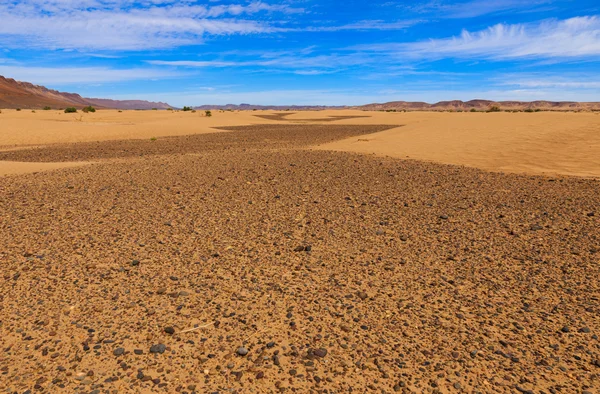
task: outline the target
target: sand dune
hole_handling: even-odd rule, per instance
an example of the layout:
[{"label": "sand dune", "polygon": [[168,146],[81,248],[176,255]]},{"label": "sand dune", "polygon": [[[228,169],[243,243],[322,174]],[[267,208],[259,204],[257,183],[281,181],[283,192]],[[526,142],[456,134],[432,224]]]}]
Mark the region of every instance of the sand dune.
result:
[{"label": "sand dune", "polygon": [[[394,121],[405,126],[371,135],[349,139],[324,145],[319,148],[390,156],[469,166],[494,171],[540,174],[553,174],[600,177],[600,115],[591,113],[436,113],[413,112],[396,114]],[[378,119],[378,114],[369,120]],[[356,124],[361,119],[353,119]]]}]

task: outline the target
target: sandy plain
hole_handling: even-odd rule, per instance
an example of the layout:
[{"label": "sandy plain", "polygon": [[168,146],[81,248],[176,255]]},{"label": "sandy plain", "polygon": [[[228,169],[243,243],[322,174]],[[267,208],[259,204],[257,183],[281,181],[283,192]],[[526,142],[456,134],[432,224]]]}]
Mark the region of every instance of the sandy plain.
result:
[{"label": "sandy plain", "polygon": [[[388,139],[390,144],[405,139],[418,146],[418,127],[432,139],[436,129],[449,148],[461,153],[461,145],[444,138],[443,130],[485,127],[485,119],[522,128],[522,133],[543,140],[559,132],[557,123],[563,122],[574,138],[588,138],[592,147],[597,135],[586,130],[598,124],[593,114],[558,114],[549,122],[539,114],[463,114],[332,112],[333,120],[322,113],[216,113],[209,119],[191,113],[109,112],[88,117],[100,123],[124,123],[124,119],[148,117],[138,129],[122,126],[120,138],[99,138],[96,124],[82,129],[68,123],[66,136],[50,121],[52,131],[31,129],[31,135],[0,130],[12,142],[0,150],[0,161],[62,165],[92,163],[76,167],[0,177],[0,390],[11,393],[38,392],[117,393],[125,392],[236,393],[306,392],[315,393],[597,393],[600,382],[600,181],[589,177],[546,176],[485,171],[463,162],[453,165],[391,157],[389,149],[368,154],[330,150]],[[2,112],[0,120],[25,125],[34,114]],[[469,140],[492,152],[498,148],[473,131]],[[577,172],[587,172],[590,161],[581,160]],[[397,134],[412,126],[415,133]],[[443,156],[444,148],[430,147]]]},{"label": "sandy plain", "polygon": [[[559,174],[588,177],[600,177],[600,113],[543,112],[535,113],[477,113],[417,112],[397,113],[354,111],[324,111],[282,112],[264,111],[214,112],[214,117],[204,117],[204,112],[126,111],[103,110],[92,114],[67,114],[57,111],[26,111],[4,110],[0,117],[0,152],[21,146],[130,139],[143,139],[220,132],[222,127],[280,123],[351,124],[358,125],[383,124],[400,126],[364,137],[337,141],[317,147],[321,149],[373,154],[468,166],[493,171],[555,175]],[[0,163],[0,174],[10,172],[4,168]]]}]

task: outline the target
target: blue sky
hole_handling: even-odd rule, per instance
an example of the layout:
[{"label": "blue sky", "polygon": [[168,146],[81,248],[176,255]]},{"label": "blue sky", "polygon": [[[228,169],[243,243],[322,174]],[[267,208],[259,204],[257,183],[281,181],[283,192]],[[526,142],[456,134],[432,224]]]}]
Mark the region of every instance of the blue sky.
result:
[{"label": "blue sky", "polygon": [[484,98],[498,100],[561,100],[600,101],[600,4],[599,0],[373,1],[290,0],[286,1],[88,0],[0,0],[0,75],[94,97],[164,101],[176,106],[226,103],[351,105],[398,100],[435,102],[439,100]]}]

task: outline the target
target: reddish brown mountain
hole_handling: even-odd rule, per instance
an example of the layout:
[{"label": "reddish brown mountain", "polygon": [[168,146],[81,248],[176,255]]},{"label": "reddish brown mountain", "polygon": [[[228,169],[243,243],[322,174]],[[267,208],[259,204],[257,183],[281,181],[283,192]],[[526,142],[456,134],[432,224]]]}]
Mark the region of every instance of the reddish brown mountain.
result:
[{"label": "reddish brown mountain", "polygon": [[170,108],[169,104],[158,102],[151,102],[139,100],[125,100],[95,99],[83,98],[79,94],[62,92],[26,82],[22,82],[0,76],[0,108],[29,108],[34,109],[48,106],[56,109],[68,107],[82,107],[90,105],[103,108],[126,109],[153,109],[151,108],[163,109]]}]

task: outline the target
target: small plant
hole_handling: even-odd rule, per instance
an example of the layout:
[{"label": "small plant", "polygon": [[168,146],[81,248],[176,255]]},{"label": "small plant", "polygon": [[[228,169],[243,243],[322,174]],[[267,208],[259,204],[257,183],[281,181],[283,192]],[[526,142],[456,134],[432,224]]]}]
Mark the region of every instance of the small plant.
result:
[{"label": "small plant", "polygon": [[533,111],[536,112],[541,112],[542,110],[538,108],[537,108]]},{"label": "small plant", "polygon": [[21,111],[21,108],[17,108],[16,111]]},{"label": "small plant", "polygon": [[501,112],[501,111],[500,107],[496,106],[493,106],[489,108],[487,112]]},{"label": "small plant", "polygon": [[49,106],[46,106],[42,109],[45,110],[50,110],[53,109]]},{"label": "small plant", "polygon": [[118,110],[119,114],[120,113],[124,112],[122,110]]},{"label": "small plant", "polygon": [[210,110],[206,110],[205,112],[205,116],[207,117],[211,117],[212,116],[212,112]]},{"label": "small plant", "polygon": [[64,111],[64,113],[76,113],[77,111],[78,110],[74,107],[67,107]]},{"label": "small plant", "polygon": [[153,142],[157,140],[157,138],[156,137],[152,137],[150,140]]},{"label": "small plant", "polygon": [[472,108],[471,107],[470,112],[476,112],[478,111],[474,108]]},{"label": "small plant", "polygon": [[182,111],[186,112],[188,111],[192,111],[192,107],[186,106],[184,106],[182,110]]},{"label": "small plant", "polygon": [[169,111],[173,111],[173,109],[172,108],[168,108],[165,110]]},{"label": "small plant", "polygon": [[152,108],[153,111],[157,111],[159,109],[155,108]]},{"label": "small plant", "polygon": [[524,110],[524,112],[531,113],[535,112],[534,111],[532,108],[528,108]]},{"label": "small plant", "polygon": [[197,111],[196,110],[192,110],[191,113],[196,113]]},{"label": "small plant", "polygon": [[36,113],[36,111],[34,110],[30,111],[33,113]]},{"label": "small plant", "polygon": [[85,107],[81,110],[85,113],[87,113],[92,112],[92,113],[96,112],[96,109],[92,106],[91,105],[86,107]]}]

